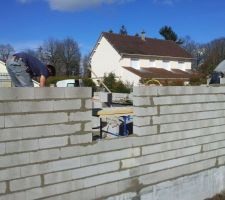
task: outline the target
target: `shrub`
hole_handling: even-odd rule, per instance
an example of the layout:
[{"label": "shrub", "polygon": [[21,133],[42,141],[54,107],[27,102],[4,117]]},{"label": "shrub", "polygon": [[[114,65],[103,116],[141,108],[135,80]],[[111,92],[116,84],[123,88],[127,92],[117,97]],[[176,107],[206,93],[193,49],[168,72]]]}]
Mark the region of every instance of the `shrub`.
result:
[{"label": "shrub", "polygon": [[[111,92],[120,93],[130,93],[131,89],[131,88],[126,85],[120,80],[116,80],[116,77],[114,73],[109,73],[109,75],[107,76],[105,75],[103,79],[103,83],[108,87]],[[101,87],[103,87],[102,84]]]}]

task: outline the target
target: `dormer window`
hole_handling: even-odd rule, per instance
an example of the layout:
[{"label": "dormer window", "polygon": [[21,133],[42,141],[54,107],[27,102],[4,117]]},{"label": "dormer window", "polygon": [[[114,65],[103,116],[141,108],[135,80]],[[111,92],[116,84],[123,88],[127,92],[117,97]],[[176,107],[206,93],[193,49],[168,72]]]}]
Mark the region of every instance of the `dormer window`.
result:
[{"label": "dormer window", "polygon": [[154,59],[150,59],[149,62],[149,67],[155,67],[156,63]]},{"label": "dormer window", "polygon": [[136,69],[140,69],[140,66],[139,59],[136,59],[132,58],[131,61],[131,67]]},{"label": "dormer window", "polygon": [[167,70],[170,70],[170,61],[168,60],[163,60],[163,68]]}]

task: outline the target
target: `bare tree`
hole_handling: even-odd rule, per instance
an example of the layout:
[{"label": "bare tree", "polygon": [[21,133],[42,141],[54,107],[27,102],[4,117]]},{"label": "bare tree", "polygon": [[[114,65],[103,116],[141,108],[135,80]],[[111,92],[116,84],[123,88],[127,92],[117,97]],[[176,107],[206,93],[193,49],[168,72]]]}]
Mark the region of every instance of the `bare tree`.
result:
[{"label": "bare tree", "polygon": [[84,56],[82,61],[83,67],[83,76],[86,77],[91,77],[91,72],[88,68],[90,67],[90,62],[89,64],[90,58],[90,54]]},{"label": "bare tree", "polygon": [[209,43],[204,46],[205,52],[204,56],[205,54],[204,62],[202,66],[202,70],[207,73],[211,73],[215,68],[221,61],[225,60],[225,38],[218,38],[220,39],[216,39]]},{"label": "bare tree", "polygon": [[198,66],[202,64],[204,58],[205,50],[203,46],[203,45],[197,43],[190,38],[190,36],[186,36],[185,38],[182,38],[183,44],[181,46],[189,53],[195,58],[193,62],[192,61],[192,65],[193,69],[197,69],[200,67]]},{"label": "bare tree", "polygon": [[67,38],[60,42],[59,51],[59,56],[61,63],[65,68],[66,70],[65,72],[67,76],[72,75],[81,75],[79,74],[80,68],[80,64],[81,56],[79,47],[76,41],[75,41],[71,38]]},{"label": "bare tree", "polygon": [[0,59],[5,62],[8,58],[10,54],[11,54],[15,51],[13,47],[9,44],[0,44]]}]

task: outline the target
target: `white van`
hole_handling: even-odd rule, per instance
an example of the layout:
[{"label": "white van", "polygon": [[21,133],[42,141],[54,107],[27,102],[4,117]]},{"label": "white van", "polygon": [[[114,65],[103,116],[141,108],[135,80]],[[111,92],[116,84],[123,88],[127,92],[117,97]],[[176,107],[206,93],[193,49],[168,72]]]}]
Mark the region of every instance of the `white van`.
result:
[{"label": "white van", "polygon": [[83,85],[83,83],[81,79],[68,79],[60,81],[59,80],[56,84],[56,87],[82,87]]}]

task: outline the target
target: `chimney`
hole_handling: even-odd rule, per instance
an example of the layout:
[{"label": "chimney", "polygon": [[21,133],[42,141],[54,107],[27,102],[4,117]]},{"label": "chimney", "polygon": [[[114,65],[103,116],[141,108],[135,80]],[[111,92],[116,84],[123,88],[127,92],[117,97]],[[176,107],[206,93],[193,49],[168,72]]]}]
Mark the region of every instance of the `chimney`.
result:
[{"label": "chimney", "polygon": [[141,33],[141,38],[144,42],[146,40],[145,36],[145,32],[143,30]]}]

